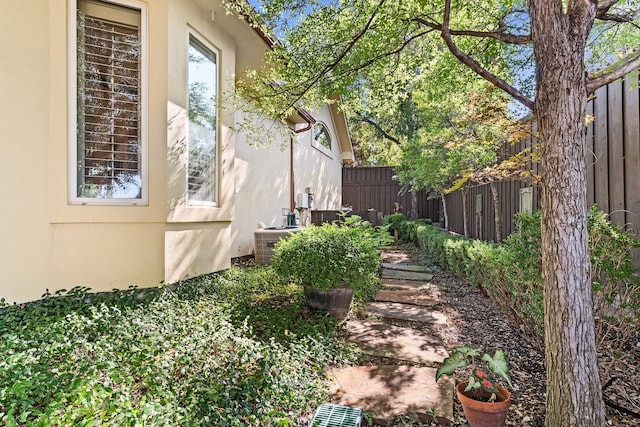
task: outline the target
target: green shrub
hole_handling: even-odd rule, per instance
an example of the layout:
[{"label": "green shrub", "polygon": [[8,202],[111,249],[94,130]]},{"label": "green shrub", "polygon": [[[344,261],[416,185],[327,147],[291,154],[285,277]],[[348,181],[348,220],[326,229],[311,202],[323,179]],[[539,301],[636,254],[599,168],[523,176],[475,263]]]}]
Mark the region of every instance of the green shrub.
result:
[{"label": "green shrub", "polygon": [[355,298],[364,299],[372,297],[379,284],[380,260],[380,245],[389,242],[389,236],[384,229],[376,230],[367,222],[356,216],[344,217],[344,224],[325,223],[321,226],[309,226],[291,235],[288,239],[279,241],[274,247],[273,268],[282,278],[295,284],[323,289],[350,287],[354,289]]},{"label": "green shrub", "polygon": [[382,225],[392,231],[397,230],[399,239],[408,242],[417,242],[417,228],[423,225],[429,225],[433,222],[428,218],[409,220],[406,217],[403,213],[393,213],[395,214],[388,215],[383,218]]},{"label": "green shrub", "polygon": [[417,226],[416,231],[417,237],[416,242],[435,262],[457,275],[464,277],[472,283],[482,287],[492,298],[501,309],[514,323],[522,325],[534,337],[541,337],[543,332],[541,320],[543,311],[542,300],[541,280],[531,281],[528,276],[521,273],[525,268],[531,273],[540,276],[535,259],[532,261],[533,252],[525,253],[513,250],[507,244],[503,245],[455,236],[430,226]]},{"label": "green shrub", "polygon": [[[503,245],[467,239],[449,234],[428,226],[416,227],[417,243],[436,262],[458,275],[463,276],[473,283],[483,287],[501,309],[515,321],[540,340],[544,333],[544,310],[541,271],[541,247],[540,212],[530,214],[519,214],[516,219],[516,231],[507,238]],[[601,351],[609,351],[614,355],[620,353],[623,346],[636,331],[640,322],[640,278],[633,265],[631,250],[640,246],[640,241],[632,238],[629,233],[609,221],[606,214],[593,207],[588,215],[589,240],[592,268],[594,310]]]},{"label": "green shrub", "polygon": [[506,286],[511,296],[511,306],[519,309],[521,322],[531,331],[541,337],[544,333],[544,306],[541,271],[542,262],[541,253],[541,229],[540,225],[541,217],[540,210],[531,214],[516,214],[515,231],[505,239],[504,246],[506,250],[504,274],[506,279]]},{"label": "green shrub", "polygon": [[[272,426],[301,424],[318,404],[326,399],[327,383],[323,373],[327,366],[351,360],[352,356],[339,339],[335,325],[325,318],[308,316],[298,289],[285,285],[269,267],[258,267],[244,270],[232,269],[227,272],[191,279],[171,288],[143,291],[136,289],[96,295],[83,288],[46,296],[42,301],[18,306],[5,306],[0,312],[0,419],[2,425],[67,426],[134,426],[141,425],[238,426],[259,425]],[[240,317],[252,312],[251,308],[261,315]],[[279,325],[270,329],[265,324]]]},{"label": "green shrub", "polygon": [[406,222],[407,220],[406,216],[402,213],[394,213],[383,217],[382,226],[388,226],[392,230],[399,230],[402,223]]},{"label": "green shrub", "polygon": [[[623,348],[632,336],[637,332],[640,321],[640,274],[634,267],[633,260],[630,254],[631,250],[640,247],[640,241],[631,237],[629,232],[610,222],[604,212],[592,208],[589,213],[588,221],[589,235],[589,243],[592,267],[591,272],[593,285],[594,313],[596,321],[596,333],[599,339],[599,347],[608,351],[612,355],[611,362],[621,354]],[[605,368],[610,368],[611,364]]]},{"label": "green shrub", "polygon": [[409,220],[400,223],[399,230],[399,239],[408,242],[417,242],[417,230],[420,226],[433,224],[431,220],[426,218],[421,219]]}]

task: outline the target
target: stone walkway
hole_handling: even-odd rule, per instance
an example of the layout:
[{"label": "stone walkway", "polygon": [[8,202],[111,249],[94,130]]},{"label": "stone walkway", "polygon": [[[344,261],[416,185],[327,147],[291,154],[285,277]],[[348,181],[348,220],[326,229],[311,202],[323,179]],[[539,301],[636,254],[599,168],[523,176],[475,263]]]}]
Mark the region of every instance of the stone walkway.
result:
[{"label": "stone walkway", "polygon": [[377,293],[375,301],[367,305],[368,320],[350,319],[347,324],[348,338],[364,354],[372,356],[372,360],[385,360],[379,365],[356,366],[333,371],[331,375],[333,402],[343,405],[357,407],[372,416],[375,424],[382,426],[393,426],[396,417],[407,416],[428,423],[449,424],[453,419],[453,398],[454,384],[452,378],[444,377],[436,385],[435,374],[437,367],[448,355],[441,340],[426,333],[419,327],[429,323],[447,323],[447,317],[438,310],[438,289],[429,282],[434,277],[427,267],[414,264],[407,254],[397,248],[386,253],[382,276],[383,288]]}]

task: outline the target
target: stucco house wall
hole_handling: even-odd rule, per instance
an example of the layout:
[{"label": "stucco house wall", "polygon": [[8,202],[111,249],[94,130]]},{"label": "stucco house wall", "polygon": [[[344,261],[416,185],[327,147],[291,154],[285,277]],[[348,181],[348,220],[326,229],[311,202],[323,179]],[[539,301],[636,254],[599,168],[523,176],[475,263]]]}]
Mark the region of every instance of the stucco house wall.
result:
[{"label": "stucco house wall", "polygon": [[2,144],[13,158],[11,166],[3,170],[0,182],[5,206],[0,223],[0,296],[9,301],[25,301],[39,298],[44,292],[81,285],[99,291],[136,286],[146,287],[223,269],[230,265],[229,228],[233,215],[233,136],[229,129],[234,125],[222,119],[219,128],[220,155],[219,186],[220,199],[217,207],[186,206],[185,147],[187,91],[186,72],[187,42],[191,31],[217,48],[220,60],[219,81],[221,91],[230,89],[235,72],[235,41],[211,20],[211,12],[190,1],[169,1],[137,2],[148,8],[148,89],[147,204],[114,206],[69,204],[68,183],[70,132],[76,131],[69,126],[69,79],[70,65],[69,28],[75,8],[75,1],[49,0],[28,8],[12,2],[3,2],[0,11],[3,21],[2,32],[22,42],[4,44],[2,58],[4,102],[0,103],[2,127],[5,131]]},{"label": "stucco house wall", "polygon": [[334,118],[328,105],[319,111],[312,113],[317,122],[325,125],[331,138],[331,148],[329,149],[313,142],[313,132],[309,131],[299,135],[299,143],[294,149],[296,189],[296,197],[308,187],[311,189],[313,196],[312,209],[325,210],[335,210],[341,207],[342,185],[341,171],[343,159],[339,143],[339,136]]},{"label": "stucco house wall", "polygon": [[[286,214],[291,210],[292,190],[294,203],[298,209],[301,195],[309,188],[313,194],[312,209],[338,210],[341,204],[341,168],[344,160],[350,161],[351,157],[344,158],[339,142],[341,137],[336,129],[330,107],[325,106],[318,111],[310,113],[314,120],[325,125],[331,137],[331,150],[313,143],[313,129],[304,130],[309,124],[300,124],[294,127],[300,132],[296,135],[293,144],[285,140],[278,143],[258,147],[249,143],[243,135],[237,135],[235,166],[236,175],[235,190],[235,201],[236,215],[231,227],[233,257],[245,256],[254,253],[254,231],[260,224],[266,226],[283,226],[287,224]],[[310,218],[309,209],[302,210],[296,209],[297,225],[307,225]],[[293,165],[290,163],[293,149]],[[293,191],[290,185],[293,178]]]},{"label": "stucco house wall", "polygon": [[[282,190],[280,182],[287,179],[287,154],[279,151],[268,154],[258,151],[248,154],[241,135],[234,133],[235,115],[219,114],[217,123],[218,201],[214,207],[186,203],[186,151],[188,113],[187,50],[190,34],[216,52],[219,94],[229,93],[238,74],[259,59],[269,44],[244,21],[227,15],[216,0],[113,0],[147,10],[147,31],[148,73],[145,78],[147,133],[144,161],[147,197],[142,203],[100,204],[71,202],[71,153],[75,137],[73,96],[75,50],[69,40],[75,36],[75,0],[42,0],[26,6],[20,2],[0,2],[0,94],[1,143],[4,160],[0,175],[0,297],[14,303],[38,299],[45,292],[82,285],[98,291],[175,282],[182,279],[227,268],[232,257],[251,249],[238,230],[254,229],[257,219],[272,224],[280,219],[280,207],[288,206],[288,190]],[[340,194],[329,195],[339,182],[340,152],[334,163],[319,161],[304,151],[304,133],[296,155],[296,170],[306,169],[299,165],[310,160],[309,177],[300,171],[295,186],[309,186],[310,177],[330,173],[329,183],[317,186],[323,206],[333,204]]]}]

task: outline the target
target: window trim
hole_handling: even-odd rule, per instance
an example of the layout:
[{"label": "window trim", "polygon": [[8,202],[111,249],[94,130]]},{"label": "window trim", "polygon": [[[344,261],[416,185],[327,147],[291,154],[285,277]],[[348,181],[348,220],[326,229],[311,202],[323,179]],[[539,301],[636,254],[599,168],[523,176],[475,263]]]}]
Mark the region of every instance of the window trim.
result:
[{"label": "window trim", "polygon": [[[327,124],[321,121],[317,121],[313,126],[311,133],[311,146],[313,147],[327,156],[333,159],[333,151],[332,151],[334,143],[331,133]],[[315,126],[321,126],[327,134],[329,142],[330,148],[322,144],[317,142],[315,138]]]},{"label": "window trim", "polygon": [[68,173],[68,203],[72,205],[145,206],[149,204],[148,199],[149,182],[148,171],[148,87],[149,73],[148,44],[149,40],[148,29],[148,4],[133,0],[97,0],[102,3],[134,9],[140,11],[140,93],[140,159],[141,197],[136,199],[124,198],[94,198],[77,196],[77,125],[78,121],[77,112],[77,93],[78,89],[77,80],[77,0],[68,0],[68,26],[67,31],[68,53],[68,67],[67,72],[68,82],[68,122],[67,126],[68,142],[68,161],[67,165]]},{"label": "window trim", "polygon": [[[198,31],[189,25],[187,32],[186,39],[186,53],[185,64],[186,68],[185,85],[185,104],[187,112],[187,139],[185,165],[185,182],[184,180],[185,202],[186,206],[191,207],[211,207],[215,208],[220,207],[221,191],[221,142],[220,108],[221,96],[221,75],[220,68],[221,54],[220,50]],[[216,65],[216,74],[215,78],[216,84],[216,125],[215,136],[216,134],[215,158],[216,164],[215,201],[206,201],[190,200],[189,195],[189,164],[189,121],[188,117],[189,101],[189,50],[192,40],[206,49],[215,55]]]}]

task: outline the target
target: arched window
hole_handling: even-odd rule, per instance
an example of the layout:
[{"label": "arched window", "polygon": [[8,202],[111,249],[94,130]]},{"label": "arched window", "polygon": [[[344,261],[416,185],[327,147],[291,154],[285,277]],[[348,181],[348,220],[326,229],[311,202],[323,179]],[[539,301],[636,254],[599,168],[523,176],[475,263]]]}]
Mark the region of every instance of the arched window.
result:
[{"label": "arched window", "polygon": [[313,131],[313,143],[324,147],[331,150],[331,138],[327,128],[324,123],[319,122],[314,124]]}]

